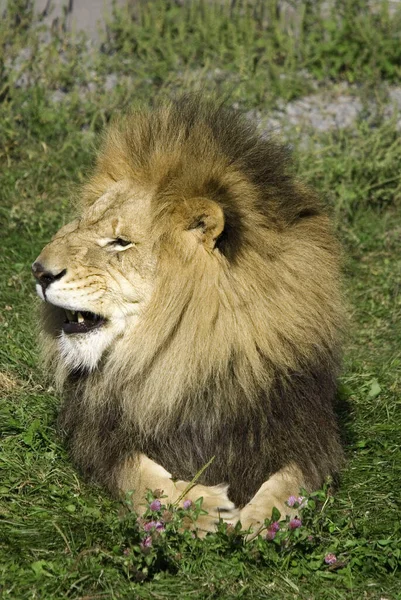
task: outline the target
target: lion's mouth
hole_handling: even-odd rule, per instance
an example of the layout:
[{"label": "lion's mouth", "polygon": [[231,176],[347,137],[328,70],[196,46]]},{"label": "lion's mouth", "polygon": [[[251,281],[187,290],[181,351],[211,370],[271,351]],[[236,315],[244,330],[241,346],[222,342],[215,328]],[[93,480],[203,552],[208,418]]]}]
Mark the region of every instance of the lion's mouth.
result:
[{"label": "lion's mouth", "polygon": [[62,326],[62,330],[67,334],[80,334],[87,333],[104,325],[106,320],[103,316],[87,311],[71,311],[66,309],[64,310],[66,319]]}]

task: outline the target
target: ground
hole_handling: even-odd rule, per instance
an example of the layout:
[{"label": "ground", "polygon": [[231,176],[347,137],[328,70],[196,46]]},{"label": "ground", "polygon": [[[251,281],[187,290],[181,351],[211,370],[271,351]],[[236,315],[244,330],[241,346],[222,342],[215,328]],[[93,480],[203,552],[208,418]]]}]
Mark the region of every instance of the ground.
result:
[{"label": "ground", "polygon": [[[399,489],[401,478],[401,288],[401,148],[399,115],[401,80],[400,13],[394,10],[390,16],[384,3],[379,11],[367,10],[367,2],[335,2],[335,12],[322,14],[320,3],[301,3],[295,32],[276,11],[256,2],[252,11],[220,4],[152,2],[133,18],[116,11],[103,40],[72,39],[60,28],[50,33],[32,20],[29,1],[14,2],[0,25],[0,214],[2,237],[0,300],[0,470],[0,597],[18,599],[172,598],[385,599],[401,599],[401,503]],[[201,88],[207,93],[217,93],[259,123],[262,135],[272,134],[293,147],[294,169],[328,201],[344,252],[344,295],[350,317],[339,389],[339,415],[347,459],[336,494],[327,488],[318,492],[301,515],[302,525],[291,531],[284,522],[273,540],[260,539],[246,545],[238,532],[222,530],[202,541],[176,531],[185,509],[149,512],[148,521],[162,522],[164,531],[147,534],[121,503],[112,502],[102,490],[84,482],[71,464],[54,427],[59,399],[40,367],[36,343],[37,305],[29,266],[54,231],[70,217],[77,184],[84,180],[92,163],[98,133],[114,114],[138,101],[151,102],[157,95]]]}]

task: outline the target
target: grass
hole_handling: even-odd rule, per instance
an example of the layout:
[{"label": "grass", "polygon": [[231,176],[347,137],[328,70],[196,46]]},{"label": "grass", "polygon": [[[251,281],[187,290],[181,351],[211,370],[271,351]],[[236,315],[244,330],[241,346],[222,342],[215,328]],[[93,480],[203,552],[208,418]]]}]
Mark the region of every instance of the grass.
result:
[{"label": "grass", "polygon": [[[274,542],[259,541],[245,545],[237,535],[223,530],[201,542],[175,531],[182,513],[176,512],[167,532],[155,539],[151,552],[140,551],[138,526],[121,504],[111,501],[102,490],[83,482],[72,466],[54,428],[59,400],[39,367],[35,337],[35,299],[29,266],[56,229],[69,218],[76,185],[85,178],[94,156],[95,135],[115,112],[140,99],[151,102],[154,95],[192,88],[199,79],[206,91],[216,89],[241,107],[256,107],[262,111],[310,91],[314,85],[329,87],[345,80],[358,83],[365,90],[383,89],[399,77],[398,14],[390,18],[384,3],[376,14],[364,9],[365,3],[336,2],[336,11],[322,17],[319,4],[303,2],[299,7],[297,38],[279,14],[260,14],[265,3],[255,3],[252,13],[240,3],[230,16],[228,4],[207,9],[205,3],[151,5],[130,21],[116,13],[101,51],[87,52],[84,40],[56,34],[45,43],[40,25],[32,23],[27,2],[19,0],[0,26],[0,214],[2,237],[0,300],[0,597],[17,599],[46,598],[248,598],[401,599],[401,502],[398,488],[401,477],[401,350],[401,282],[400,140],[395,121],[378,118],[373,122],[362,120],[347,131],[313,135],[293,150],[297,172],[319,190],[332,206],[338,232],[344,244],[345,295],[350,307],[351,321],[340,388],[341,406],[340,417],[348,461],[337,493],[333,496],[322,490],[303,517],[303,526],[289,534],[283,530]],[[109,74],[117,74],[117,87],[107,91],[104,86]],[[323,561],[329,551],[339,559],[333,569]],[[55,103],[53,93],[65,91],[65,100]],[[18,70],[8,62],[17,58]],[[327,27],[336,17],[338,26]]]}]

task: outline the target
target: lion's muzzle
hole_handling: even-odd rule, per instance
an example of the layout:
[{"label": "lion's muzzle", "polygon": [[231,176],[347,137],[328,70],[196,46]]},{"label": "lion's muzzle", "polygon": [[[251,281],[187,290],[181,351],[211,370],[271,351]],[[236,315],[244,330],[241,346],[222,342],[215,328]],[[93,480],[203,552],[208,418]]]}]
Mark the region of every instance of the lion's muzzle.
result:
[{"label": "lion's muzzle", "polygon": [[[60,305],[60,308],[64,308],[65,316],[65,320],[61,327],[62,331],[66,334],[82,334],[87,333],[104,325],[106,321],[104,317],[93,312],[82,310],[71,310]],[[34,276],[37,281],[38,294],[46,301],[48,300],[46,293],[50,285],[62,279],[68,271],[65,268],[57,273],[45,268],[40,262],[37,261],[32,264],[32,271]]]},{"label": "lion's muzzle", "polygon": [[46,270],[40,262],[34,262],[32,266],[32,271],[34,276],[37,280],[41,286],[44,294],[49,285],[58,280],[62,278],[66,273],[66,268],[57,273],[54,273],[49,270]]}]

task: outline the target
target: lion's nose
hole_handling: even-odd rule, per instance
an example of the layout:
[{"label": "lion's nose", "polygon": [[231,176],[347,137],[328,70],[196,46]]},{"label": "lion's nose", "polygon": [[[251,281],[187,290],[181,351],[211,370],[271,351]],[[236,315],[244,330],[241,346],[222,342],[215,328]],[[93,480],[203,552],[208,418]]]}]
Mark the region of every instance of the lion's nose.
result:
[{"label": "lion's nose", "polygon": [[64,269],[58,273],[54,273],[50,271],[45,269],[42,264],[38,262],[34,262],[32,266],[32,271],[34,276],[38,281],[42,287],[43,290],[46,290],[49,285],[55,281],[60,279],[66,274],[66,269]]}]

